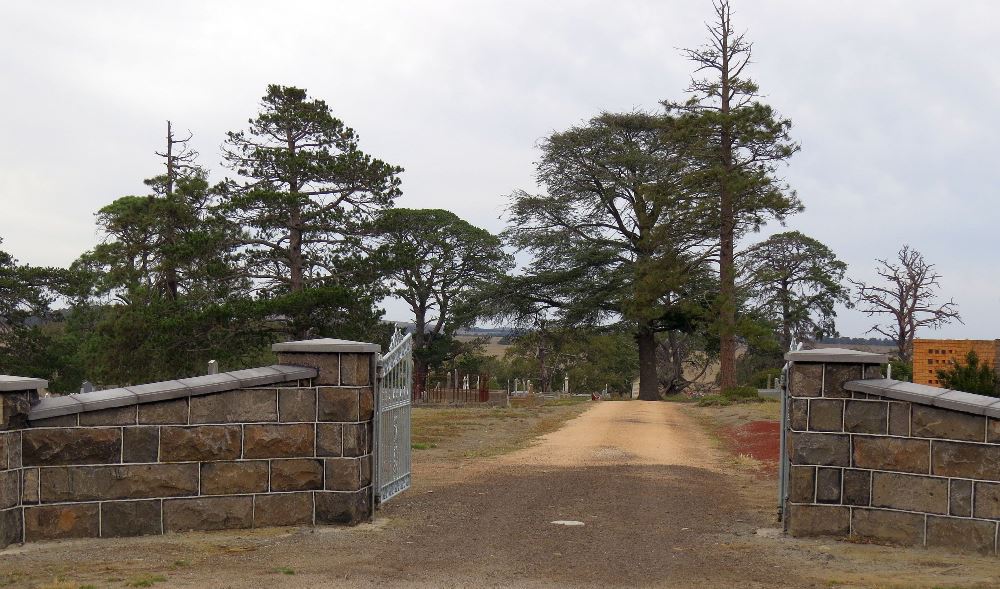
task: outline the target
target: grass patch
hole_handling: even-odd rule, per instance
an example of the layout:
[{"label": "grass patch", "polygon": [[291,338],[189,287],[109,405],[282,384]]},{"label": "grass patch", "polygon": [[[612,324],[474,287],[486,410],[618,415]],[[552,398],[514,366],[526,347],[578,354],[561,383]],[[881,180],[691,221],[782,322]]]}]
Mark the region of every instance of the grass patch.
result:
[{"label": "grass patch", "polygon": [[286,575],[295,575],[295,571],[291,568],[287,567],[279,567],[273,570],[276,573]]},{"label": "grass patch", "polygon": [[158,583],[166,581],[166,576],[155,574],[143,574],[129,580],[125,585],[128,587],[150,587]]},{"label": "grass patch", "polygon": [[411,443],[411,449],[418,450],[425,450],[437,447],[435,444],[426,442],[417,442],[415,443]]}]

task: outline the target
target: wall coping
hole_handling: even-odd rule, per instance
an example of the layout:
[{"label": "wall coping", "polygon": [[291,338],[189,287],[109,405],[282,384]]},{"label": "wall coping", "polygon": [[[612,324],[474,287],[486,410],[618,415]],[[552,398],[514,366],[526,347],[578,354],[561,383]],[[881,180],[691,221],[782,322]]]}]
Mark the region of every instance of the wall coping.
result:
[{"label": "wall coping", "polygon": [[48,385],[48,381],[43,379],[5,375],[0,375],[0,392],[24,391],[45,389]]},{"label": "wall coping", "polygon": [[277,343],[272,345],[272,351],[279,352],[324,353],[380,353],[381,347],[377,344],[330,338],[319,338],[315,339],[294,341]]},{"label": "wall coping", "polygon": [[844,388],[850,391],[877,395],[889,398],[979,415],[984,415],[1000,419],[1000,398],[935,387],[890,379],[870,379],[845,382]]},{"label": "wall coping", "polygon": [[31,407],[28,417],[30,421],[138,404],[149,403],[191,396],[195,396],[291,381],[315,378],[319,374],[315,368],[283,365],[268,366],[195,377],[91,392],[44,398]]},{"label": "wall coping", "polygon": [[820,348],[822,349],[800,350],[787,352],[784,356],[784,360],[793,362],[836,363],[877,364],[888,364],[888,355],[841,348]]}]

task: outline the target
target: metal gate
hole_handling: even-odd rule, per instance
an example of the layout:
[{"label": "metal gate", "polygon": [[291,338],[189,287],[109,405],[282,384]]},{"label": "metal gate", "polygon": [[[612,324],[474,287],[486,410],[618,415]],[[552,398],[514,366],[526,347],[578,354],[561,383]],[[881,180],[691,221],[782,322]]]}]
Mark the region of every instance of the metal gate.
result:
[{"label": "metal gate", "polygon": [[412,349],[412,334],[405,334],[397,330],[391,339],[389,351],[381,358],[378,368],[376,403],[376,473],[375,496],[376,504],[383,503],[409,488],[411,484],[411,409],[413,374]]}]

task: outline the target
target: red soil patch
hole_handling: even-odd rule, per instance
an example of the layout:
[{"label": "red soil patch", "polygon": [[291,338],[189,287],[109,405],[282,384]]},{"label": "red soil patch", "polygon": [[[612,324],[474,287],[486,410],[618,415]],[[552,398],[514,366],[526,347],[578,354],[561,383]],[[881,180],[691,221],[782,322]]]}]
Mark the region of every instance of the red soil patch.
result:
[{"label": "red soil patch", "polygon": [[734,453],[748,455],[764,464],[764,468],[770,471],[776,469],[780,451],[780,425],[779,421],[766,420],[752,422],[736,427],[726,428],[722,431],[727,437]]}]

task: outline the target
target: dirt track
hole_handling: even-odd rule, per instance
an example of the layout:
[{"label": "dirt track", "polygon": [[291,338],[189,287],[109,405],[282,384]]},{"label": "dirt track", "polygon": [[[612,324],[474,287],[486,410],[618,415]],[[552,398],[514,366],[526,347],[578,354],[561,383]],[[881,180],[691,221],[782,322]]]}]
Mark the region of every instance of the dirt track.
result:
[{"label": "dirt track", "polygon": [[[7,571],[12,586],[39,587],[39,579],[59,579],[49,587],[77,588],[84,585],[121,587],[139,574],[162,576],[156,587],[503,586],[533,587],[552,586],[795,587],[996,586],[996,559],[965,559],[921,551],[770,538],[758,530],[774,529],[772,478],[757,478],[715,445],[696,420],[709,414],[670,403],[607,402],[598,404],[534,446],[499,457],[458,459],[446,452],[416,453],[414,488],[387,505],[375,526],[176,535],[130,540],[81,541],[31,545],[0,554],[0,587]],[[550,522],[575,519],[585,525],[569,527]],[[457,439],[454,444],[470,446],[469,440]]]}]

